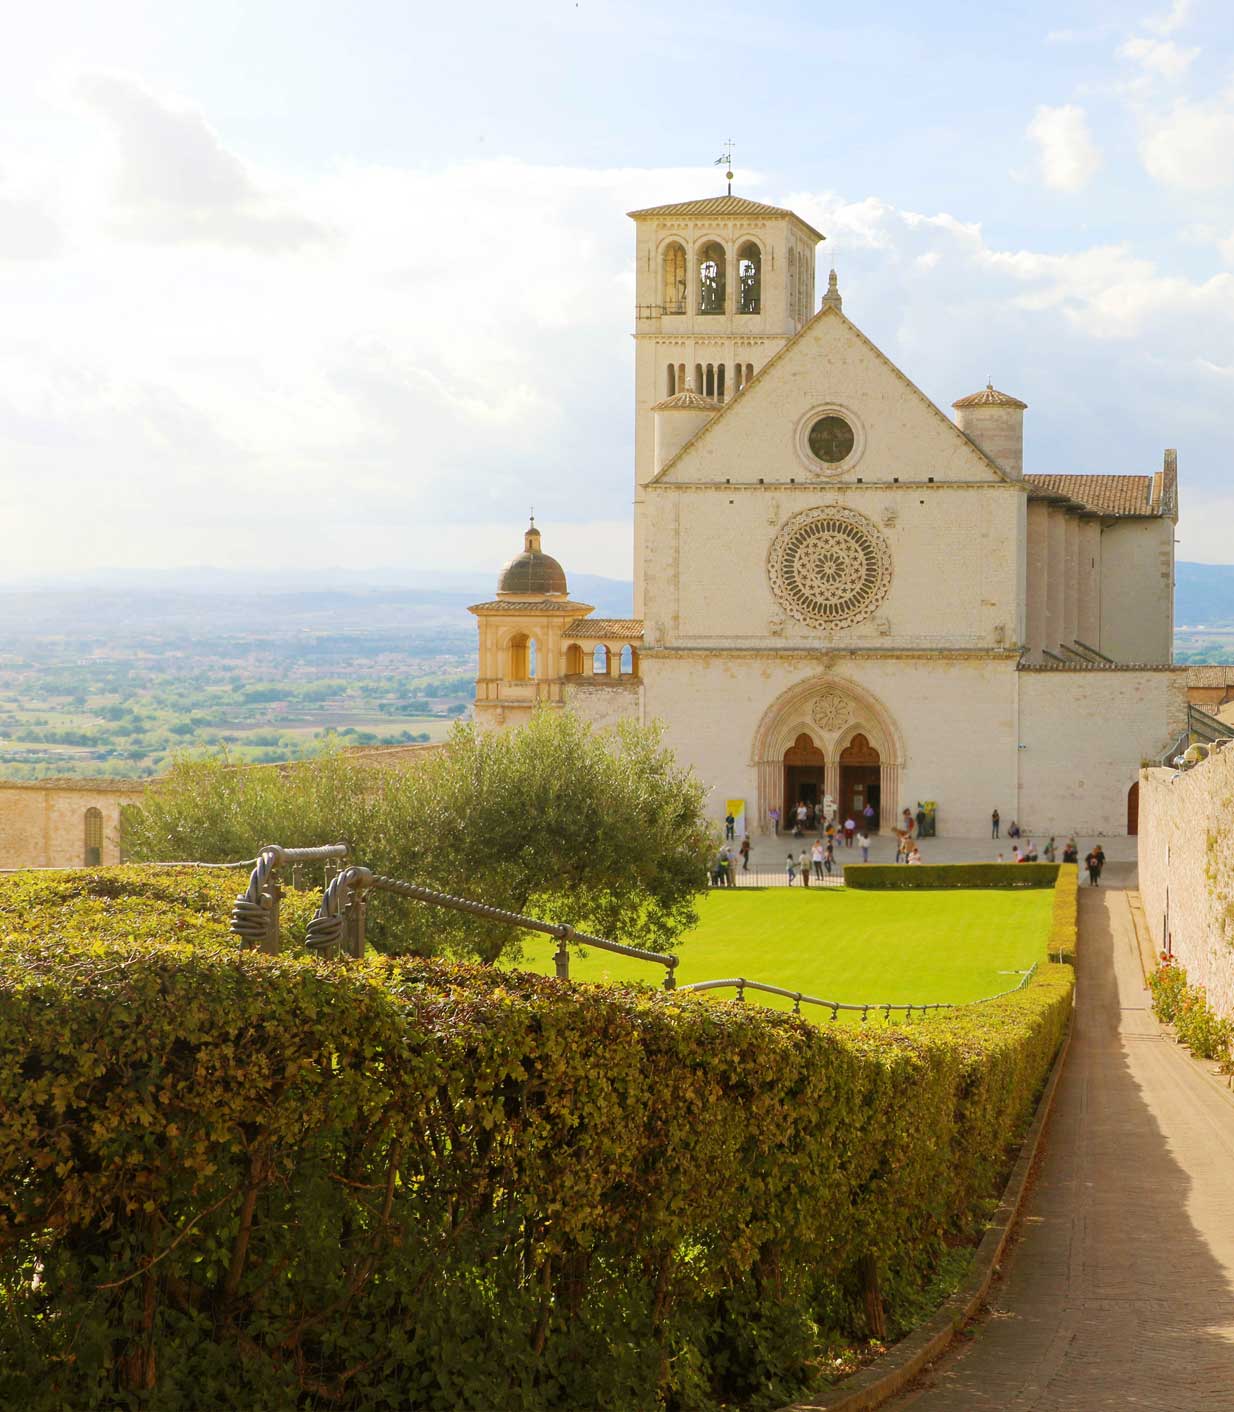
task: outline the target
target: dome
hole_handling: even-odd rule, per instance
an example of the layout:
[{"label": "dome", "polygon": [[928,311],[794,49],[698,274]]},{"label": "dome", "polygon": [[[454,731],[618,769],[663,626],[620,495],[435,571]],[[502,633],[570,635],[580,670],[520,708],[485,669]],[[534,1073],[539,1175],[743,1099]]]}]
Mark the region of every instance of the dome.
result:
[{"label": "dome", "polygon": [[507,562],[500,573],[497,588],[498,594],[525,595],[567,595],[567,583],[565,573],[558,561],[540,550],[540,534],[532,522],[525,534],[525,550]]},{"label": "dome", "polygon": [[993,388],[992,384],[988,383],[985,389],[957,400],[952,404],[953,408],[962,409],[977,407],[997,406],[1026,409],[1028,405],[1017,398]]}]

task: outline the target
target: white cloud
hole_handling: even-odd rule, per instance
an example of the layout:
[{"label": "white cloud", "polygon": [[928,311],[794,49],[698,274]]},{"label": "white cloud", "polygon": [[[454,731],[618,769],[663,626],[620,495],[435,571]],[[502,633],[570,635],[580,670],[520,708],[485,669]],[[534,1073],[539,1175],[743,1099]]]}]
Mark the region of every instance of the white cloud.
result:
[{"label": "white cloud", "polygon": [[293,248],[328,238],[328,228],[309,221],[262,188],[239,158],[227,150],[199,112],[158,100],[139,83],[119,75],[96,73],[83,76],[78,85],[79,96],[112,130],[118,153],[112,212],[113,227],[137,239],[167,242],[203,242],[273,251]]},{"label": "white cloud", "polygon": [[1082,108],[1069,104],[1056,107],[1039,106],[1026,132],[1038,144],[1041,175],[1046,184],[1053,189],[1066,192],[1075,192],[1085,188],[1100,165],[1101,157],[1090,131],[1086,113]]},{"label": "white cloud", "polygon": [[1234,184],[1234,105],[1227,99],[1207,104],[1181,100],[1163,115],[1146,117],[1146,128],[1141,145],[1142,160],[1149,175],[1164,185],[1192,191],[1216,190]]},{"label": "white cloud", "polygon": [[1126,41],[1118,51],[1120,57],[1139,64],[1146,72],[1165,79],[1175,81],[1183,77],[1200,51],[1198,47],[1184,49],[1171,40],[1157,40],[1136,36]]},{"label": "white cloud", "polygon": [[1144,20],[1143,27],[1157,34],[1167,35],[1176,31],[1189,21],[1192,8],[1192,0],[1173,0],[1169,10]]}]

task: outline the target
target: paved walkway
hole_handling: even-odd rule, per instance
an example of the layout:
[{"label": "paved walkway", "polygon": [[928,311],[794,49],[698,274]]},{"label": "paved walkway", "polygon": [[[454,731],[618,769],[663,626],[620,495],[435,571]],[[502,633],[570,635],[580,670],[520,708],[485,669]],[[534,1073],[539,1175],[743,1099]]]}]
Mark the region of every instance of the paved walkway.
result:
[{"label": "paved walkway", "polygon": [[1234,1099],[1158,1028],[1147,1006],[1127,892],[1115,887],[1081,890],[1079,967],[1074,1037],[1047,1136],[1045,1155],[1005,1277],[991,1296],[991,1312],[968,1342],[892,1406],[917,1412],[963,1412],[1009,1408],[1049,1412],[1142,1409],[1164,1412],[1227,1412],[1234,1407]]}]

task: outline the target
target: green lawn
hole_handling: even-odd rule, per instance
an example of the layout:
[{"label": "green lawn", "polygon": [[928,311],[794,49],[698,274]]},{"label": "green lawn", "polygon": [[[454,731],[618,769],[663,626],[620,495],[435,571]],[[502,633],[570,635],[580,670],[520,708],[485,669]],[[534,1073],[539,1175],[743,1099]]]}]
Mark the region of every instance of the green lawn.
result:
[{"label": "green lawn", "polygon": [[[985,998],[1016,986],[1021,971],[1044,958],[1053,901],[1052,889],[895,892],[779,888],[712,892],[702,900],[700,925],[681,940],[678,984],[741,976],[845,1003],[911,1003],[964,1002]],[[661,967],[593,950],[584,957],[572,955],[571,977],[578,980],[661,982]],[[552,975],[552,942],[527,941],[526,968]],[[790,1009],[792,1001],[748,992],[748,998]],[[829,1018],[828,1012],[805,1006],[816,1018]],[[732,999],[732,991],[721,991],[717,998]]]}]

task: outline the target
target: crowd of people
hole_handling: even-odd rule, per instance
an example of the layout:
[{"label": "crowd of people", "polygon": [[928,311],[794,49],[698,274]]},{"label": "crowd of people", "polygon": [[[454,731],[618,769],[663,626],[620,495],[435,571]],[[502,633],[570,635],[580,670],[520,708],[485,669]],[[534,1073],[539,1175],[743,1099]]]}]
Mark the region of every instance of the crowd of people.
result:
[{"label": "crowd of people", "polygon": [[[871,834],[875,832],[875,810],[867,803],[859,820],[850,816],[841,821],[821,805],[802,801],[789,811],[793,838],[803,838],[806,831],[819,830],[813,844],[787,852],[784,869],[787,885],[809,886],[811,881],[824,882],[833,876],[839,867],[837,848],[859,850],[861,863],[869,862]],[[1074,836],[1069,837],[1060,852],[1055,834],[1039,849],[1031,838],[1024,840],[1021,828],[1013,818],[1006,830],[1006,839],[1013,842],[1010,861],[1001,851],[997,856],[997,863],[1079,862],[1079,848]],[[737,849],[728,847],[734,840],[734,815],[725,817],[725,842],[711,866],[712,886],[737,886],[737,871],[748,873],[751,850],[750,835],[744,835]],[[920,865],[923,861],[916,839],[922,829],[922,811],[915,816],[906,806],[896,829],[896,864]],[[1097,886],[1107,858],[1098,842],[1083,859],[1090,886]],[[780,835],[781,809],[774,805],[767,811],[773,834]],[[1001,821],[997,808],[991,815],[992,838],[1000,838]]]}]

